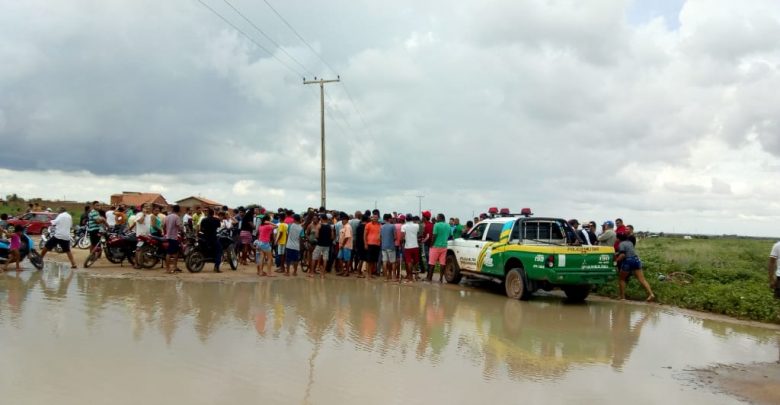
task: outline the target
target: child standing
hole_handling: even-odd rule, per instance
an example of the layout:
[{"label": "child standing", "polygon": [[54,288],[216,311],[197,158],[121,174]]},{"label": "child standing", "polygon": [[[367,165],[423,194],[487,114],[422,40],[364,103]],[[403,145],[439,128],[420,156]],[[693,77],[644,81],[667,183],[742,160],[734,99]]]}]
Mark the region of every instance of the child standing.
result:
[{"label": "child standing", "polygon": [[9,248],[8,259],[4,267],[3,271],[7,271],[9,263],[15,262],[16,271],[21,271],[20,264],[20,259],[21,239],[23,231],[23,227],[18,227],[14,229],[10,236],[10,243]]}]

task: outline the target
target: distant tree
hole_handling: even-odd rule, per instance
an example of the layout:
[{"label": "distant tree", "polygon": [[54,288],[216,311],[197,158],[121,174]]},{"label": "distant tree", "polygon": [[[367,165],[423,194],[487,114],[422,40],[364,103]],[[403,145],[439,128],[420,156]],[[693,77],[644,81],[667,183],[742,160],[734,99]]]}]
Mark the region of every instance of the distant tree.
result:
[{"label": "distant tree", "polygon": [[24,199],[19,197],[16,193],[14,193],[6,196],[6,200],[9,202],[17,203],[26,201]]}]

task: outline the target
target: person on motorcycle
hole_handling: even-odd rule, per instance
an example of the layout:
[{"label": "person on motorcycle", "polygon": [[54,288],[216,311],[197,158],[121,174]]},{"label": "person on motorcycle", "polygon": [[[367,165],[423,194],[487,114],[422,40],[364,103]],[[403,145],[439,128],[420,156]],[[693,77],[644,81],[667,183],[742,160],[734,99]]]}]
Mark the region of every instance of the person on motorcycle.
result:
[{"label": "person on motorcycle", "polygon": [[97,201],[92,201],[91,208],[87,215],[86,225],[91,245],[93,250],[97,247],[100,242],[100,236],[101,228],[107,225],[106,219],[100,215],[98,208],[99,202]]},{"label": "person on motorcycle", "polygon": [[[150,232],[152,220],[152,213],[148,204],[143,207],[143,210],[134,216],[134,220],[128,230],[134,230],[137,237],[150,235]],[[135,269],[140,269],[141,258],[142,250],[137,248],[136,253]]]},{"label": "person on motorcycle", "polygon": [[71,216],[64,207],[59,207],[59,213],[55,219],[50,222],[54,230],[52,237],[47,241],[41,252],[41,262],[49,250],[53,249],[57,246],[61,247],[62,252],[66,254],[71,264],[71,269],[76,269],[77,266],[70,248],[70,231],[73,221]]},{"label": "person on motorcycle", "polygon": [[115,230],[121,232],[126,228],[127,224],[127,215],[123,206],[119,206],[115,213],[115,219],[116,223]]},{"label": "person on motorcycle", "polygon": [[213,247],[215,254],[214,265],[214,271],[218,273],[221,272],[220,268],[223,250],[221,245],[218,239],[217,232],[221,225],[220,220],[214,217],[214,210],[210,207],[206,209],[206,215],[200,222],[200,231],[209,246]]},{"label": "person on motorcycle", "polygon": [[4,239],[5,233],[8,225],[7,221],[9,216],[5,213],[1,213],[3,214],[0,214],[0,239]]}]

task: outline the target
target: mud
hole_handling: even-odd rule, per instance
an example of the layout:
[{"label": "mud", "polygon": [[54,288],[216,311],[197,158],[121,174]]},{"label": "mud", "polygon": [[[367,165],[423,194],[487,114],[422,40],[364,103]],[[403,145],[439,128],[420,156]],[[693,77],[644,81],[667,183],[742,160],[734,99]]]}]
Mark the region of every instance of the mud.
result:
[{"label": "mud", "polygon": [[[569,306],[557,295],[540,296],[529,302],[513,301],[490,289],[418,283],[409,285],[352,279],[258,278],[250,266],[234,272],[166,275],[160,270],[136,270],[99,262],[97,268],[77,271],[49,262],[43,271],[0,274],[0,387],[4,402],[19,404],[144,403],[212,404],[217,403],[406,403],[410,404],[495,402],[596,403],[745,403],[779,403],[771,396],[780,380],[769,364],[778,360],[778,334],[775,328],[703,318],[654,305],[636,305],[600,300]],[[769,368],[751,370],[747,365],[731,373],[717,367],[722,364],[762,364]],[[716,370],[719,378],[706,379],[692,370]]]}]

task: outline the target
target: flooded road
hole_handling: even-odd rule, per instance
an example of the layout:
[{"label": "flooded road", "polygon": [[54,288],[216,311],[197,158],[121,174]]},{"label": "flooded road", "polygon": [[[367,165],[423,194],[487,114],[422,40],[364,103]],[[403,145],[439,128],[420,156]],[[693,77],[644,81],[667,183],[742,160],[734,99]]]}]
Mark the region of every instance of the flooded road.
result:
[{"label": "flooded road", "polygon": [[559,297],[539,297],[530,302],[511,301],[500,295],[461,286],[400,285],[351,279],[279,279],[256,282],[189,282],[97,277],[57,268],[0,275],[0,387],[5,404],[180,404],[214,404],[265,403],[337,404],[538,403],[569,403],[636,404],[679,403],[738,404],[738,398],[713,392],[690,381],[688,370],[724,363],[770,362],[778,360],[778,337],[774,330],[698,318],[658,307],[607,302],[567,305]]}]

